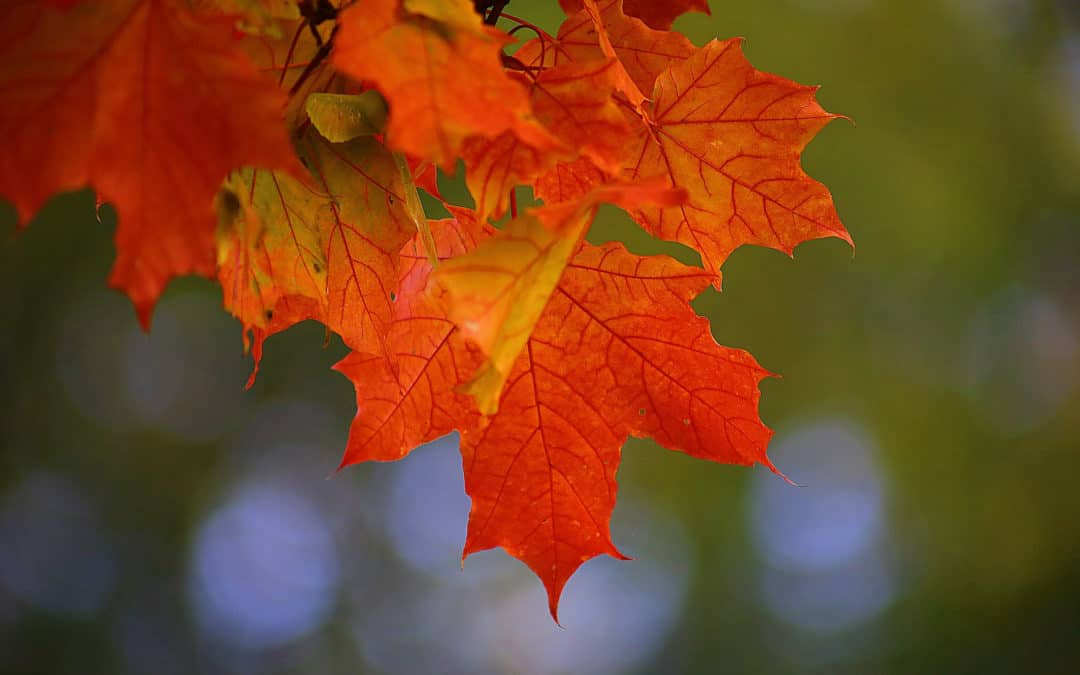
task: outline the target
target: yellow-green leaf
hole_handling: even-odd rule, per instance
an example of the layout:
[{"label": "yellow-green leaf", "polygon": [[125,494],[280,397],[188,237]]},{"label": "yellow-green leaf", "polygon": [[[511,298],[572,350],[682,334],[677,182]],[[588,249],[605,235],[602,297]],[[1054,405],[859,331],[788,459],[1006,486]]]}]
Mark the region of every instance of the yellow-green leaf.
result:
[{"label": "yellow-green leaf", "polygon": [[571,257],[578,248],[601,203],[614,203],[627,208],[644,203],[674,205],[686,198],[682,191],[669,189],[661,182],[649,181],[644,183],[608,185],[597,188],[577,200],[537,208],[509,222],[495,237],[484,242],[468,254],[445,262],[436,270],[435,277],[449,293],[449,315],[467,337],[488,357],[466,386],[466,391],[474,396],[481,412],[490,415],[497,411],[499,399],[512,366],[523,349]]},{"label": "yellow-green leaf", "polygon": [[320,134],[330,141],[336,143],[346,142],[359,137],[374,135],[382,132],[386,123],[387,109],[385,101],[377,91],[371,90],[358,95],[325,93],[313,93],[307,97],[305,107],[308,117]]}]

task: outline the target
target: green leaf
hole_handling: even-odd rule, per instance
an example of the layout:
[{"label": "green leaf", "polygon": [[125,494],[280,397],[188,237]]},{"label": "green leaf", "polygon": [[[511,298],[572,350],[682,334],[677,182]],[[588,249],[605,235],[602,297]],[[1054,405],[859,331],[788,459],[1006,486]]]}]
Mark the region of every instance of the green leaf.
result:
[{"label": "green leaf", "polygon": [[356,95],[324,93],[314,93],[308,96],[305,106],[309,118],[321,135],[331,142],[337,143],[344,142],[363,136],[370,136],[383,132],[388,110],[385,101],[377,91],[372,90]]}]

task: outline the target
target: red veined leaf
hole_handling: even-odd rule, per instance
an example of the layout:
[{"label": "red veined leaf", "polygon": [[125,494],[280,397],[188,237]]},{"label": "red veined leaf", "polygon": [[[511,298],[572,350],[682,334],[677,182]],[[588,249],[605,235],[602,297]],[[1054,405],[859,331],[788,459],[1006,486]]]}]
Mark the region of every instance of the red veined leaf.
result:
[{"label": "red veined leaf", "polygon": [[[475,423],[476,412],[471,398],[455,390],[480,363],[481,356],[466,343],[455,325],[447,316],[441,289],[429,283],[431,267],[420,236],[416,236],[402,251],[400,281],[393,322],[388,331],[393,369],[382,355],[352,352],[334,367],[354,383],[357,395],[357,411],[341,466],[369,460],[387,461],[401,458],[418,445]],[[429,221],[441,260],[465,253],[491,234],[481,227],[470,210],[454,208],[455,219]]]},{"label": "red veined leaf", "polygon": [[[555,143],[529,117],[529,102],[525,87],[504,73],[499,54],[510,39],[506,34],[484,25],[468,0],[446,0],[449,4],[396,0],[358,0],[343,11],[339,19],[339,35],[335,38],[333,60],[337,67],[354,78],[375,83],[390,104],[387,143],[413,156],[431,160],[441,167],[451,169],[463,141],[471,135],[494,137],[508,130],[537,147],[551,147]],[[385,54],[401,56],[387,61]]]},{"label": "red veined leaf", "polygon": [[129,294],[144,326],[149,324],[151,310],[168,281],[176,275],[194,273],[210,276],[214,271],[214,194],[229,170],[245,165],[291,168],[297,165],[281,119],[285,99],[272,83],[265,80],[233,42],[231,21],[195,17],[179,3],[160,0],[84,2],[62,12],[34,3],[7,4],[0,12],[0,131],[7,145],[0,159],[0,193],[12,199],[24,223],[52,193],[89,185],[118,209],[117,257],[109,283]]},{"label": "red veined leaf", "polygon": [[650,108],[652,128],[638,134],[635,165],[624,174],[630,178],[666,175],[671,185],[686,188],[689,198],[685,204],[669,208],[644,207],[635,211],[635,219],[659,237],[679,241],[698,250],[707,269],[718,270],[732,250],[747,243],[772,247],[790,254],[797,244],[812,238],[835,237],[852,242],[839,219],[827,188],[805,174],[800,165],[800,154],[819,129],[838,116],[824,111],[815,99],[815,89],[753,68],[742,54],[739,38],[722,42],[713,40],[685,62],[674,65],[658,79]]},{"label": "red veined leaf", "polygon": [[617,64],[614,60],[585,63],[570,63],[544,70],[532,81],[531,98],[535,117],[567,148],[562,153],[538,151],[524,143],[511,132],[506,132],[493,140],[477,138],[467,141],[461,153],[467,169],[467,183],[476,203],[476,210],[481,218],[499,217],[506,211],[509,192],[515,185],[528,183],[561,158],[570,160],[580,154],[616,173],[624,165],[627,154],[626,138],[632,132],[627,117],[613,99]]}]

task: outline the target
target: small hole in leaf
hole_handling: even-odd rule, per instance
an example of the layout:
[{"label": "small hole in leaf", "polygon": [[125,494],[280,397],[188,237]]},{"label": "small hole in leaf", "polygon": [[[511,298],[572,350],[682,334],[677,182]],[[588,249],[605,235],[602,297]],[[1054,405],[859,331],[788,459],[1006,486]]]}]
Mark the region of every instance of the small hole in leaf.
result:
[{"label": "small hole in leaf", "polygon": [[642,408],[639,408],[638,413],[641,416],[645,416],[646,412],[646,410],[643,406]]},{"label": "small hole in leaf", "polygon": [[389,297],[391,302],[396,302],[397,296],[398,295],[394,292],[390,292]]},{"label": "small hole in leaf", "polygon": [[264,314],[267,321],[272,320],[273,316],[273,311],[272,309],[267,309]]}]

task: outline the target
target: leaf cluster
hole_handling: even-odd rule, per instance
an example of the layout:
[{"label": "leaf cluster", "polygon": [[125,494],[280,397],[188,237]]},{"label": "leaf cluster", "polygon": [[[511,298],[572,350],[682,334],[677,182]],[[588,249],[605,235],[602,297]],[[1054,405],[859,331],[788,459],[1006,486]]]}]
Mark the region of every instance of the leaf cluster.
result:
[{"label": "leaf cluster", "polygon": [[[813,89],[751,67],[737,38],[696,47],[670,26],[685,11],[709,11],[704,0],[559,0],[567,16],[555,36],[509,13],[503,0],[112,0],[108,1],[7,2],[0,11],[0,132],[8,144],[0,163],[0,193],[13,201],[24,223],[53,192],[89,185],[118,211],[117,258],[109,283],[129,295],[145,326],[168,281],[181,274],[216,278],[258,367],[266,338],[304,319],[320,320],[353,350],[336,368],[355,384],[358,405],[342,464],[400,459],[420,444],[457,430],[471,509],[464,554],[499,546],[531,567],[546,585],[553,617],[563,585],[583,562],[602,553],[622,558],[609,533],[621,448],[629,436],[651,437],[665,447],[716,462],[772,465],[765,454],[770,432],[758,416],[758,382],[768,374],[748,353],[718,345],[689,302],[706,287],[720,285],[720,268],[734,248],[751,243],[790,252],[803,240],[831,236],[850,241],[825,187],[801,171],[799,153],[833,116],[817,104]],[[701,268],[661,256],[635,256],[619,243],[593,246],[584,237],[601,204],[622,207],[646,231],[697,250]],[[474,207],[444,203],[452,218],[428,220],[418,190],[442,201],[435,177],[462,162]],[[515,197],[518,186],[529,186],[542,205],[519,212]]]}]

